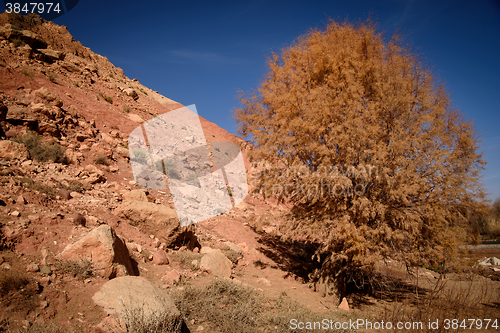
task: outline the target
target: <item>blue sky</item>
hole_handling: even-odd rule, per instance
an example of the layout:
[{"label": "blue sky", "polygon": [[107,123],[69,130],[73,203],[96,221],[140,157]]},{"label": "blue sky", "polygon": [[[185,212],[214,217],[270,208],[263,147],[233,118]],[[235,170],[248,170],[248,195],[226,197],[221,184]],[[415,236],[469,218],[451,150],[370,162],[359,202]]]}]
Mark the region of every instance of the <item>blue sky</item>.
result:
[{"label": "blue sky", "polygon": [[421,1],[388,0],[378,1],[250,1],[246,2],[186,1],[105,1],[81,0],[73,10],[53,22],[66,26],[74,38],[123,69],[128,77],[137,79],[143,84],[184,105],[196,104],[199,115],[236,134],[236,125],[231,116],[231,111],[238,106],[237,91],[257,88],[266,71],[266,58],[272,51],[276,52],[312,28],[323,28],[330,19],[364,20],[369,16],[376,21],[385,35],[390,37],[397,29],[433,69],[435,74],[445,83],[455,106],[474,122],[483,141],[481,146],[488,164],[483,175],[485,185],[492,199],[500,198],[500,68],[499,64],[500,44],[500,2],[493,0],[465,1],[461,0]]}]

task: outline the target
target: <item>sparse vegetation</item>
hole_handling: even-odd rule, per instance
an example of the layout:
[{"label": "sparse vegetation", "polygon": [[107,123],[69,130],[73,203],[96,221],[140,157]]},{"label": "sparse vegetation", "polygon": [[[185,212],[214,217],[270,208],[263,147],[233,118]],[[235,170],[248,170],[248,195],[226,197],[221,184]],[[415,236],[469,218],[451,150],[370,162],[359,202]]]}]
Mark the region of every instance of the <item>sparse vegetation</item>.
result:
[{"label": "sparse vegetation", "polygon": [[114,74],[112,73],[110,73],[109,72],[108,77],[113,78],[114,78]]},{"label": "sparse vegetation", "polygon": [[10,270],[0,269],[0,290],[1,294],[7,294],[12,291],[16,291],[21,289],[29,283],[29,279],[23,274]]},{"label": "sparse vegetation", "polygon": [[178,170],[178,166],[177,166],[175,161],[171,158],[167,158],[163,160],[159,160],[155,162],[155,169],[159,171],[166,174],[169,178],[174,179],[180,179],[180,174]]},{"label": "sparse vegetation", "polygon": [[180,333],[183,323],[182,318],[177,318],[166,312],[161,312],[161,310],[156,313],[147,316],[144,312],[143,307],[137,307],[132,309],[125,309],[125,315],[124,319],[127,333]]},{"label": "sparse vegetation", "polygon": [[77,81],[74,81],[73,84],[75,87],[80,87],[81,85],[81,83]]},{"label": "sparse vegetation", "polygon": [[[493,306],[489,306],[484,304],[495,304],[495,300],[490,297],[495,293],[493,286],[489,283],[485,283],[479,284],[477,279],[462,282],[461,284],[450,288],[449,281],[445,280],[439,279],[432,290],[426,290],[420,297],[416,294],[412,294],[408,299],[398,302],[389,308],[386,308],[383,316],[383,320],[395,323],[400,322],[422,323],[421,328],[417,326],[404,330],[407,332],[447,332],[452,331],[445,328],[445,319],[450,320],[457,319],[457,325],[454,332],[467,332],[472,323],[466,318],[492,318],[492,322],[489,323],[489,329],[492,329],[492,325],[497,316],[498,310]],[[472,328],[480,330],[486,328],[486,322],[481,320],[473,323]],[[434,328],[430,328],[428,323],[438,321],[439,325]],[[465,327],[460,325],[464,319],[466,323]],[[399,331],[394,328],[393,332]]]},{"label": "sparse vegetation", "polygon": [[237,264],[239,259],[242,258],[242,255],[235,251],[230,248],[230,247],[227,246],[221,249],[221,250],[224,255],[234,264],[236,265]]},{"label": "sparse vegetation", "polygon": [[97,94],[101,97],[107,102],[111,104],[113,104],[113,102],[112,97],[104,95],[102,92],[100,92]]},{"label": "sparse vegetation", "polygon": [[109,161],[107,157],[99,154],[94,160],[94,162],[95,164],[109,166]]},{"label": "sparse vegetation", "polygon": [[34,77],[34,73],[32,72],[27,71],[26,69],[23,69],[19,71],[21,73],[27,76],[32,78]]},{"label": "sparse vegetation", "polygon": [[146,95],[147,95],[147,93],[144,89],[140,88],[138,88],[139,91]]},{"label": "sparse vegetation", "polygon": [[72,276],[82,280],[93,276],[93,269],[91,260],[85,260],[83,259],[79,261],[58,261],[56,264],[56,271],[57,271],[63,274],[68,274]]},{"label": "sparse vegetation", "polygon": [[[223,333],[244,332],[289,332],[290,320],[293,318],[303,322],[321,321],[325,318],[335,320],[346,320],[348,315],[338,312],[325,315],[321,317],[311,312],[307,309],[292,301],[285,294],[276,299],[266,297],[261,293],[253,289],[230,281],[217,279],[207,286],[203,288],[189,287],[173,294],[177,307],[185,317],[187,323],[191,319],[195,319],[204,326],[211,326],[219,332]],[[352,330],[337,330],[333,329],[332,332],[349,332]]]},{"label": "sparse vegetation", "polygon": [[52,187],[45,184],[38,183],[34,181],[30,178],[24,177],[17,177],[13,178],[16,183],[30,189],[46,195],[48,199],[55,199],[56,197],[56,193],[54,189]]},{"label": "sparse vegetation", "polygon": [[15,38],[11,40],[11,42],[13,45],[13,46],[17,48],[25,45],[26,44],[22,39],[18,38]]},{"label": "sparse vegetation", "polygon": [[132,152],[131,160],[141,164],[146,164],[149,157],[147,153],[145,151],[138,149],[134,149]]},{"label": "sparse vegetation", "polygon": [[131,110],[131,108],[127,106],[123,106],[123,111],[127,113],[129,113]]},{"label": "sparse vegetation", "polygon": [[40,162],[50,162],[67,164],[68,162],[64,152],[65,150],[62,146],[57,143],[48,144],[43,142],[42,138],[36,133],[30,132],[18,137],[12,140],[24,144],[28,150],[31,157],[36,160]]},{"label": "sparse vegetation", "polygon": [[200,260],[202,256],[201,254],[192,252],[193,251],[176,251],[170,254],[170,255],[174,261],[179,262],[180,266],[184,269],[196,269],[194,270],[198,269],[192,265],[193,260]]},{"label": "sparse vegetation", "polygon": [[53,82],[54,84],[55,82],[57,77],[58,77],[57,73],[50,73],[48,76],[49,81]]}]

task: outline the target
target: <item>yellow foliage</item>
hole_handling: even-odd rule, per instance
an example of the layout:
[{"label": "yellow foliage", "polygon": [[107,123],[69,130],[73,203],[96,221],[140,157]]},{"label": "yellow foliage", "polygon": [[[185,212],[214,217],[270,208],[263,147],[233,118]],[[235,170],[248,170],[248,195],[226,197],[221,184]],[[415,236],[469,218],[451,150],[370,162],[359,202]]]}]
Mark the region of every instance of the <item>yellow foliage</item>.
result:
[{"label": "yellow foliage", "polygon": [[410,265],[438,263],[453,254],[462,237],[463,216],[485,198],[478,176],[484,164],[478,149],[478,141],[472,123],[464,120],[461,114],[451,106],[451,101],[443,86],[437,84],[430,71],[396,35],[387,43],[371,22],[356,25],[332,21],[324,31],[313,30],[268,60],[268,72],[257,92],[239,97],[243,106],[235,111],[240,133],[255,146],[251,156],[254,168],[251,185],[254,191],[293,203],[293,215],[284,234],[293,239],[308,239],[320,244],[317,254],[324,259],[321,277],[342,284],[360,271],[369,271],[377,261],[385,259],[401,260]]}]

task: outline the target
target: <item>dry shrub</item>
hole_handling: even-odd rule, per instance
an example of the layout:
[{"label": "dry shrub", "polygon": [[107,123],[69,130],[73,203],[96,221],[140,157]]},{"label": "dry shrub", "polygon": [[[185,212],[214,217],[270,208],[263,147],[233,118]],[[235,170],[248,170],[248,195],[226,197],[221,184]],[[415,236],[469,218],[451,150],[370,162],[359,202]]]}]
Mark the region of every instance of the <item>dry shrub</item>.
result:
[{"label": "dry shrub", "polygon": [[[419,298],[415,296],[411,299],[395,305],[391,308],[385,310],[384,320],[394,323],[401,322],[422,322],[422,329],[413,329],[405,330],[405,332],[447,332],[451,331],[455,332],[470,331],[469,326],[473,324],[473,330],[481,330],[474,325],[478,324],[467,319],[482,319],[483,325],[486,323],[483,319],[491,319],[490,328],[493,323],[498,317],[500,300],[499,297],[500,293],[492,282],[485,279],[479,280],[470,279],[469,281],[454,282],[439,279],[432,290]],[[467,328],[445,329],[445,321],[457,319],[459,326],[464,320]],[[439,324],[437,329],[429,328],[429,321],[434,323],[437,319]],[[500,327],[500,322],[496,322]],[[394,332],[399,330],[393,329]]]},{"label": "dry shrub", "polygon": [[56,264],[56,270],[64,274],[68,274],[72,276],[82,280],[93,276],[94,269],[90,260],[80,259],[82,260],[76,261],[67,260],[63,261],[58,261]]},{"label": "dry shrub", "polygon": [[200,260],[202,256],[202,254],[191,252],[193,251],[176,251],[168,254],[170,255],[170,256],[173,261],[179,262],[180,266],[184,269],[192,269],[196,270],[198,268],[193,266],[192,261],[196,260]]},{"label": "dry shrub", "polygon": [[29,283],[29,279],[23,274],[10,270],[0,270],[0,290],[1,294],[7,294],[12,291],[16,291],[27,285]]},{"label": "dry shrub", "polygon": [[36,160],[40,162],[47,162],[60,163],[67,164],[68,162],[64,152],[65,150],[62,146],[57,143],[48,144],[44,142],[38,134],[34,133],[27,133],[12,140],[24,144],[28,150],[31,157]]},{"label": "dry shrub", "polygon": [[239,259],[243,256],[239,253],[231,249],[230,247],[226,246],[221,249],[221,252],[235,265],[237,264]]},{"label": "dry shrub", "polygon": [[500,237],[500,197],[492,204],[485,219],[484,228],[485,233],[488,237],[492,238],[496,238]]},{"label": "dry shrub", "polygon": [[126,328],[125,332],[130,333],[180,333],[182,330],[183,322],[182,318],[180,318],[173,316],[167,312],[157,312],[150,315],[146,315],[142,307],[133,308],[133,309],[126,308],[125,313],[124,320]]},{"label": "dry shrub", "polygon": [[500,218],[491,217],[487,217],[485,221],[485,232],[488,236],[493,237],[500,237]]},{"label": "dry shrub", "polygon": [[52,322],[53,323],[48,323],[44,324],[36,322],[23,329],[18,332],[21,333],[66,333],[68,329],[65,329]]},{"label": "dry shrub", "polygon": [[7,313],[14,312],[27,315],[29,312],[34,310],[38,304],[36,297],[39,291],[38,289],[38,285],[33,281],[24,273],[12,270],[8,270],[0,269],[0,310]]},{"label": "dry shrub", "polygon": [[48,76],[49,80],[54,83],[56,82],[56,78],[58,77],[57,73],[50,73]]},{"label": "dry shrub", "polygon": [[109,161],[107,157],[99,154],[95,160],[94,158],[94,163],[97,164],[102,165],[109,166]]},{"label": "dry shrub", "polygon": [[56,192],[51,186],[35,182],[31,178],[23,177],[16,177],[12,178],[19,184],[22,185],[31,190],[36,191],[47,196],[47,198],[51,199],[55,199],[57,194],[56,193]]}]

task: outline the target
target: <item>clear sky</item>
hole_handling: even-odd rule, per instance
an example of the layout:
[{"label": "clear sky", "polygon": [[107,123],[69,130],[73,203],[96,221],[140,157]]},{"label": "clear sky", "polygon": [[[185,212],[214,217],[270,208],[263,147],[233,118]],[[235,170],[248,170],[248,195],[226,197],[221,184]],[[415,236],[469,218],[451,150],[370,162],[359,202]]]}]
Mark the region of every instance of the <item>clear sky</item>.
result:
[{"label": "clear sky", "polygon": [[122,68],[128,77],[137,79],[143,84],[167,97],[186,105],[195,104],[200,115],[235,134],[237,126],[231,117],[231,111],[238,106],[237,91],[257,88],[266,71],[266,58],[272,51],[277,52],[311,28],[324,28],[330,19],[364,20],[369,16],[378,23],[380,29],[389,37],[398,29],[419,54],[423,55],[436,74],[446,85],[455,106],[474,122],[483,141],[481,146],[488,164],[483,175],[486,188],[493,200],[500,197],[500,4],[497,0],[462,0],[418,1],[392,0],[370,1],[365,0],[341,1],[220,1],[107,1],[81,0],[74,9],[53,22],[65,25],[76,40],[107,58],[118,67]]}]

